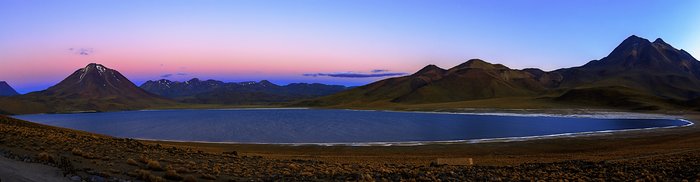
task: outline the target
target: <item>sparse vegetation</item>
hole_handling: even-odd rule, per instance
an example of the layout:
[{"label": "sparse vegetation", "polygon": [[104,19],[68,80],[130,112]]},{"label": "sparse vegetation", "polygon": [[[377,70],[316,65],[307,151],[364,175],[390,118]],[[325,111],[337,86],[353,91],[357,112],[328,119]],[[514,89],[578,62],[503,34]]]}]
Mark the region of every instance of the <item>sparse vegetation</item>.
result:
[{"label": "sparse vegetation", "polygon": [[189,175],[185,177],[184,176],[183,182],[197,182],[197,180],[194,176]]},{"label": "sparse vegetation", "polygon": [[72,152],[72,154],[77,156],[81,156],[83,155],[83,151],[79,149],[75,148],[73,148],[71,152]]},{"label": "sparse vegetation", "polygon": [[[301,181],[325,180],[336,181],[367,181],[378,180],[399,181],[409,179],[424,181],[488,181],[497,179],[515,181],[567,179],[589,181],[608,179],[651,179],[673,181],[694,180],[699,178],[700,153],[697,153],[698,144],[687,141],[700,138],[696,128],[689,128],[680,132],[657,134],[665,137],[655,137],[657,140],[646,143],[633,139],[618,139],[625,141],[634,141],[634,145],[617,143],[612,140],[599,141],[595,146],[602,146],[607,151],[588,153],[590,161],[572,160],[560,156],[568,147],[558,149],[550,155],[543,157],[533,157],[532,153],[516,154],[527,150],[520,148],[516,151],[503,150],[497,157],[488,158],[488,155],[473,156],[477,165],[472,166],[444,165],[429,165],[429,163],[388,162],[383,158],[381,163],[371,163],[372,161],[346,163],[329,161],[272,159],[248,156],[232,157],[228,154],[201,151],[182,145],[157,145],[135,140],[114,138],[77,131],[35,124],[0,116],[0,154],[21,160],[21,156],[29,156],[39,161],[57,161],[56,166],[63,170],[66,175],[85,174],[126,179],[138,179],[144,181],[163,181],[168,180],[196,181],[200,178],[204,180],[278,180]],[[454,150],[459,152],[447,152],[452,154],[468,152],[482,147],[501,150],[505,146],[500,144],[488,144],[484,145],[455,145],[447,149],[442,147],[439,151]],[[368,148],[356,148],[346,152],[369,151],[373,153],[392,153],[399,151],[411,154],[402,147],[370,147]],[[649,151],[650,155],[640,159],[638,154],[628,154],[629,151],[639,152],[641,148],[671,148],[679,152],[662,155],[664,150]],[[480,166],[489,160],[497,160],[522,162],[513,164],[502,163],[506,166]],[[526,146],[537,147],[547,146],[537,150],[551,151],[551,142],[529,142]],[[557,145],[588,145],[585,139],[567,140]],[[616,150],[626,147],[631,149],[607,157],[609,146],[615,146]],[[412,150],[435,149],[435,146],[411,147]],[[525,159],[519,157],[545,161],[536,161],[522,164]],[[520,146],[525,144],[509,142],[508,146]],[[678,142],[678,136],[682,136],[683,140]],[[334,149],[341,149],[345,147],[330,147]],[[369,154],[360,152],[361,156]]]},{"label": "sparse vegetation", "polygon": [[138,162],[133,159],[129,158],[128,160],[127,158],[127,164],[134,166],[138,166]]},{"label": "sparse vegetation", "polygon": [[212,180],[216,180],[216,177],[214,175],[208,174],[202,174],[201,177],[203,179]]},{"label": "sparse vegetation", "polygon": [[180,175],[174,170],[167,170],[165,174],[165,179],[171,180],[175,180],[178,181],[183,179],[184,178]]},{"label": "sparse vegetation", "polygon": [[39,160],[50,163],[55,163],[56,161],[55,162],[55,157],[54,157],[46,152],[42,152],[38,154],[38,156]]},{"label": "sparse vegetation", "polygon": [[159,162],[155,160],[149,160],[147,163],[147,168],[151,170],[157,171],[161,171],[164,169],[161,166],[160,162]]}]

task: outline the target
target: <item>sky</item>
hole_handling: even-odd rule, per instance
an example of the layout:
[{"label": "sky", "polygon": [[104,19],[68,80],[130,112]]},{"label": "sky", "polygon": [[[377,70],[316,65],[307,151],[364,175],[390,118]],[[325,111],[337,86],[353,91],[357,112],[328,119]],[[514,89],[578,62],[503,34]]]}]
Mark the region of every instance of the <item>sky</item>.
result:
[{"label": "sky", "polygon": [[138,85],[148,80],[167,79],[184,81],[192,78],[211,79],[234,82],[243,81],[269,80],[277,84],[308,82],[357,86],[394,76],[413,73],[430,63],[448,69],[474,57],[518,69],[534,67],[549,71],[558,68],[578,66],[605,56],[629,35],[637,35],[652,40],[660,37],[676,48],[683,49],[699,58],[700,47],[700,0],[652,0],[529,0],[502,0],[498,1],[476,0],[449,1],[445,0],[278,0],[214,0],[188,1],[168,0],[157,1],[147,0],[67,0],[63,1],[1,0],[0,6],[0,80],[6,81],[21,93],[42,90],[57,83],[76,70],[94,61],[119,71]]}]

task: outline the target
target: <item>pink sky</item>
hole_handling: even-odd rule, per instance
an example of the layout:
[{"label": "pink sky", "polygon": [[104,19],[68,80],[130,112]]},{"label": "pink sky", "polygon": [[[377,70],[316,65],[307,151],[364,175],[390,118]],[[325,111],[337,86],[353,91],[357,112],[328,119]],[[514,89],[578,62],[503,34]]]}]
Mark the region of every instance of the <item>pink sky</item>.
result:
[{"label": "pink sky", "polygon": [[[294,82],[317,82],[330,84],[361,85],[387,77],[355,78],[319,77],[301,76],[307,73],[338,73],[345,72],[366,73],[378,69],[401,73],[412,73],[430,63],[447,69],[474,57],[518,69],[533,67],[549,70],[582,65],[589,61],[604,57],[625,38],[633,34],[650,39],[660,38],[695,55],[700,54],[700,10],[700,1],[689,0],[672,3],[657,1],[638,3],[633,0],[607,1],[602,0],[580,1],[545,0],[539,3],[519,1],[369,1],[208,1],[200,2],[171,0],[165,1],[41,1],[8,0],[0,4],[0,78],[22,93],[44,89],[60,81],[74,71],[92,62],[99,63],[119,71],[137,84],[150,80],[163,79],[163,75],[174,74],[167,79],[184,80],[194,77],[227,81],[255,81],[266,79],[279,84]],[[83,56],[78,53],[79,49],[93,50]],[[635,9],[644,11],[619,11],[622,9]]]}]

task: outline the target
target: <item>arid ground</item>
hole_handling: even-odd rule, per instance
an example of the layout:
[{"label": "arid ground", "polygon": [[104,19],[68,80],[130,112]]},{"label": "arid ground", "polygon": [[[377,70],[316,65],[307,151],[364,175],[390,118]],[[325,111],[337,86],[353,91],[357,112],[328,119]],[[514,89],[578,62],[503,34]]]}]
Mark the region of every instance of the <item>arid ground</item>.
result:
[{"label": "arid ground", "polygon": [[[700,177],[700,126],[696,125],[679,128],[632,131],[584,136],[551,138],[525,141],[460,144],[435,144],[419,146],[293,146],[271,145],[192,143],[148,141],[116,138],[78,131],[35,124],[2,116],[0,120],[0,154],[6,158],[33,163],[41,163],[61,169],[66,179],[101,180],[137,179],[147,181],[209,181],[264,180],[345,181],[396,181],[400,180],[421,181],[491,180],[495,181],[528,180],[628,180],[697,181]],[[443,165],[434,161],[458,161],[470,157],[474,165]],[[700,112],[682,115],[690,121],[700,121]]]}]

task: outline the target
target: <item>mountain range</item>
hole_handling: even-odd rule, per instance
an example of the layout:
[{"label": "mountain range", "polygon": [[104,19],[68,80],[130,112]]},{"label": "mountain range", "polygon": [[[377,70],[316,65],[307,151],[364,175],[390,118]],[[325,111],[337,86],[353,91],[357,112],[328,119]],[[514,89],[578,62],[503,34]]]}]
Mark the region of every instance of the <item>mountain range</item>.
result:
[{"label": "mountain range", "polygon": [[268,81],[227,83],[221,81],[192,79],[184,82],[165,80],[149,81],[138,87],[117,71],[95,63],[79,69],[59,83],[45,90],[19,95],[4,82],[0,82],[0,92],[15,96],[0,96],[0,113],[10,114],[126,110],[160,107],[189,107],[184,103],[241,105],[248,104],[292,103],[291,106],[352,108],[470,108],[474,107],[503,108],[559,108],[563,107],[604,108],[647,110],[670,109],[700,109],[700,62],[684,50],[675,48],[660,39],[652,41],[636,36],[629,36],[607,56],[580,66],[547,71],[534,68],[522,69],[512,69],[504,65],[491,63],[478,59],[473,59],[448,69],[444,69],[434,65],[429,65],[410,75],[385,79],[359,87],[351,88],[335,85],[297,83],[281,86]]},{"label": "mountain range", "polygon": [[[658,109],[662,107],[695,107],[700,97],[700,62],[685,51],[676,49],[659,38],[652,42],[634,35],[627,38],[607,56],[599,60],[594,60],[582,66],[548,71],[532,68],[519,70],[509,68],[500,64],[492,64],[476,58],[448,69],[443,69],[431,64],[411,75],[382,80],[333,95],[301,102],[297,105],[333,107],[353,107],[447,103],[504,98],[530,98],[524,100],[556,104],[573,105],[589,107],[605,107],[635,109]],[[500,99],[499,103],[505,107],[519,104]],[[452,104],[456,106],[474,107],[474,105]],[[519,102],[523,99],[510,99]]]},{"label": "mountain range", "polygon": [[7,113],[30,113],[92,111],[127,110],[136,109],[141,109],[153,106],[168,105],[172,105],[177,103],[142,90],[117,71],[106,67],[100,64],[92,63],[84,67],[77,70],[62,81],[55,85],[45,90],[11,97],[6,97],[0,98],[0,111]]},{"label": "mountain range", "polygon": [[10,96],[19,95],[9,84],[4,81],[0,81],[0,96]]},{"label": "mountain range", "polygon": [[315,83],[311,84],[303,83],[294,83],[282,86],[264,80],[257,82],[225,82],[214,80],[201,80],[194,78],[188,81],[180,82],[163,79],[155,81],[148,81],[141,85],[140,88],[157,95],[178,101],[188,103],[215,104],[264,104],[286,102],[323,96],[333,94],[347,89],[347,87],[339,85],[328,85]]}]

